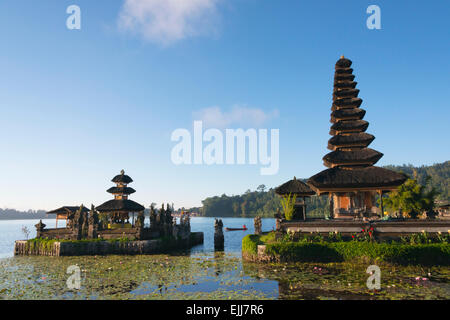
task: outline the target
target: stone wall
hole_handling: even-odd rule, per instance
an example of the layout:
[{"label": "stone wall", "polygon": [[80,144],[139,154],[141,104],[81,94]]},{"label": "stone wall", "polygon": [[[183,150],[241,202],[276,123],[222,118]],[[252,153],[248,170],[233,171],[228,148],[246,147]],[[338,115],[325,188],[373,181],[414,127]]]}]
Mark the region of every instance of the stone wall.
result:
[{"label": "stone wall", "polygon": [[303,234],[310,233],[316,233],[327,234],[331,232],[337,232],[343,235],[349,235],[373,228],[373,233],[376,238],[395,238],[416,233],[426,232],[432,236],[439,232],[446,233],[450,231],[450,221],[442,220],[415,220],[393,221],[376,221],[372,222],[354,221],[321,220],[315,221],[297,221],[293,222],[283,221],[280,225],[279,233],[292,232]]},{"label": "stone wall", "polygon": [[93,255],[122,254],[132,255],[143,254],[153,254],[162,253],[170,250],[185,249],[203,243],[203,232],[190,233],[188,239],[178,240],[179,241],[166,242],[160,239],[152,240],[146,240],[124,241],[120,240],[112,241],[57,241],[39,244],[34,247],[30,246],[30,242],[25,240],[20,240],[15,242],[14,255],[30,255],[53,256],[70,256]]}]

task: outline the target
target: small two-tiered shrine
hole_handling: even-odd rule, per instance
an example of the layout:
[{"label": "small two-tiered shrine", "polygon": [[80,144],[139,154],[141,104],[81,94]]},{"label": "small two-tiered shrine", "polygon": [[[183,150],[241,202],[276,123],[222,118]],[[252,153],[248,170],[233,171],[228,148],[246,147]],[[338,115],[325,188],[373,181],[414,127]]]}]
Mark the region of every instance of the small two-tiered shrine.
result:
[{"label": "small two-tiered shrine", "polygon": [[281,197],[296,196],[294,206],[293,220],[306,220],[306,198],[316,194],[308,185],[294,177],[294,178],[276,188],[275,189],[275,193],[281,196]]},{"label": "small two-tiered shrine", "polygon": [[128,199],[129,195],[134,193],[136,191],[127,185],[132,182],[133,182],[132,178],[125,174],[123,169],[120,174],[116,176],[112,179],[112,182],[116,183],[116,186],[109,189],[106,191],[114,195],[114,199],[106,202],[97,207],[96,209],[98,212],[107,214],[109,219],[110,219],[111,225],[116,224],[123,225],[129,223],[130,213],[135,213],[144,212],[145,207],[136,202]]},{"label": "small two-tiered shrine", "polygon": [[[358,97],[359,91],[356,87],[355,76],[351,67],[352,62],[342,56],[337,62],[335,68],[333,99],[331,118],[332,125],[330,132],[331,138],[328,142],[328,148],[332,151],[323,157],[324,165],[329,168],[311,177],[307,182],[318,195],[328,194],[330,201],[330,215],[335,218],[358,218],[375,216],[383,213],[382,194],[397,189],[408,178],[404,175],[387,169],[373,166],[384,154],[367,147],[375,139],[373,135],[366,133],[369,123],[363,119],[366,111],[360,107],[362,103],[362,99]],[[380,197],[380,207],[378,208],[375,201],[377,193]]]}]

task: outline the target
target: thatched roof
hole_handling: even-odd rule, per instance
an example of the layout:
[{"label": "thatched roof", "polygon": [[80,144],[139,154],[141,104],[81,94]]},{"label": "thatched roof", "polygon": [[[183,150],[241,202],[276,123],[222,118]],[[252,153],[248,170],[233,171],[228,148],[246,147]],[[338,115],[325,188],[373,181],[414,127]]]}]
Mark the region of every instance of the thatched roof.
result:
[{"label": "thatched roof", "polygon": [[310,196],[315,194],[315,192],[306,184],[300,180],[296,179],[296,177],[293,177],[295,178],[283,184],[276,188],[275,189],[275,193],[282,195],[295,194],[298,196]]},{"label": "thatched roof", "polygon": [[131,200],[124,200],[126,199],[118,200],[114,199],[106,202],[95,208],[100,212],[112,212],[117,211],[138,212],[146,210],[143,206],[136,202]]},{"label": "thatched roof", "polygon": [[338,88],[355,88],[357,84],[357,82],[353,81],[339,81],[334,84],[335,91]]},{"label": "thatched roof", "polygon": [[132,188],[128,187],[112,187],[106,191],[113,194],[123,194],[128,195],[136,192],[137,191]]},{"label": "thatched roof", "polygon": [[325,170],[315,175],[308,179],[308,184],[319,190],[323,190],[337,188],[362,188],[366,187],[373,188],[394,187],[399,186],[406,181],[407,177],[403,174],[379,167],[373,166],[357,168],[348,169],[339,167],[337,167]]},{"label": "thatched roof", "polygon": [[367,163],[372,165],[376,163],[383,155],[383,154],[375,150],[368,148],[356,148],[352,150],[339,150],[333,151],[325,155],[323,158],[324,161],[327,166],[331,166],[331,164],[340,165],[346,165]]},{"label": "thatched roof", "polygon": [[362,132],[366,131],[369,125],[368,121],[362,120],[348,120],[344,121],[339,121],[335,123],[331,126],[330,135],[336,135],[338,131],[339,132]]},{"label": "thatched roof", "polygon": [[358,95],[360,91],[359,89],[350,88],[346,88],[344,89],[340,88],[340,90],[335,90],[333,94],[335,98],[335,99],[344,98],[356,98]]},{"label": "thatched roof", "polygon": [[339,108],[357,108],[361,105],[363,100],[360,98],[343,98],[341,99],[336,99],[333,103],[332,107],[332,111],[336,110]]},{"label": "thatched roof", "polygon": [[342,109],[334,111],[331,114],[331,122],[333,123],[339,120],[348,120],[352,119],[361,120],[364,116],[366,112],[364,109],[358,108],[354,108],[350,109]]},{"label": "thatched roof", "polygon": [[318,192],[339,192],[339,189],[351,189],[368,188],[377,190],[390,187],[394,188],[400,185],[406,180],[406,176],[383,168],[373,166],[384,154],[366,147],[374,140],[374,136],[364,132],[368,128],[369,122],[362,120],[366,111],[360,108],[363,99],[357,98],[359,92],[354,81],[353,69],[349,67],[353,63],[348,59],[342,57],[336,62],[331,119],[332,124],[330,132],[333,136],[328,143],[328,148],[334,150],[323,157],[325,165],[332,168],[323,171],[311,177],[307,183]]},{"label": "thatched roof", "polygon": [[352,66],[352,62],[351,60],[346,58],[343,56],[341,56],[339,60],[336,63],[335,68],[336,70],[340,68],[350,68],[351,64]]},{"label": "thatched roof", "polygon": [[[63,207],[50,211],[47,212],[47,214],[65,214],[74,213],[80,209],[80,206],[63,206]],[[89,209],[83,206],[82,209],[82,213],[88,213],[89,211]]]},{"label": "thatched roof", "polygon": [[335,70],[335,74],[351,74],[353,73],[353,69],[351,68],[336,68]]},{"label": "thatched roof", "polygon": [[355,75],[351,74],[335,74],[335,78],[334,76],[335,81],[353,81],[355,79]]},{"label": "thatched roof", "polygon": [[346,135],[337,135],[330,138],[328,142],[328,149],[333,150],[337,147],[349,147],[353,146],[362,147],[366,147],[376,138],[372,135],[364,132],[356,133]]},{"label": "thatched roof", "polygon": [[117,183],[122,183],[127,184],[133,182],[132,178],[125,174],[124,170],[122,170],[120,174],[114,177],[111,181]]}]

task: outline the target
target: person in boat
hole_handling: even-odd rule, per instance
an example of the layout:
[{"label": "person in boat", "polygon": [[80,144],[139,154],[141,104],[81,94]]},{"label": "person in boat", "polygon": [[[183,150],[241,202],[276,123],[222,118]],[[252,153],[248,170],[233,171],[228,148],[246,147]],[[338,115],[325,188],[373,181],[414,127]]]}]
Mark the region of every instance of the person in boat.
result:
[{"label": "person in boat", "polygon": [[243,225],[243,229],[247,229],[246,225]]}]

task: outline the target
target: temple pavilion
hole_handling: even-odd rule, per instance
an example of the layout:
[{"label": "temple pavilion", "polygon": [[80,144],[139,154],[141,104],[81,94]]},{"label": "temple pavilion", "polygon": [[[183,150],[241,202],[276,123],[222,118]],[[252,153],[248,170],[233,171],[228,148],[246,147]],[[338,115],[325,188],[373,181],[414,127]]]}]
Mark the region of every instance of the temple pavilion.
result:
[{"label": "temple pavilion", "polygon": [[306,197],[310,197],[316,193],[306,184],[300,180],[295,177],[293,179],[281,185],[275,189],[275,193],[283,197],[291,195],[296,195],[296,201],[294,205],[294,209],[293,220],[306,220]]},{"label": "temple pavilion", "polygon": [[136,202],[128,199],[129,195],[134,193],[136,191],[127,185],[134,181],[122,170],[120,174],[114,177],[111,181],[117,184],[106,191],[114,195],[114,199],[106,202],[95,208],[98,212],[107,214],[111,224],[118,224],[123,225],[129,223],[129,214],[132,213],[144,211],[145,209],[143,206]]},{"label": "temple pavilion", "polygon": [[[56,226],[54,227],[58,228],[58,221],[63,219],[66,223],[66,227],[67,225],[68,219],[74,215],[76,211],[80,210],[80,206],[63,206],[63,207],[50,211],[47,212],[47,214],[56,214]],[[83,206],[81,206],[81,213],[86,216],[88,215],[89,211],[89,209]]]},{"label": "temple pavilion", "polygon": [[[407,179],[405,175],[386,169],[374,165],[384,154],[367,147],[375,139],[373,135],[366,133],[369,123],[363,119],[366,111],[360,107],[362,103],[362,99],[358,97],[359,91],[356,87],[355,76],[351,67],[352,61],[342,56],[337,62],[335,68],[333,99],[331,110],[331,128],[330,133],[332,137],[328,142],[328,148],[332,151],[323,157],[324,165],[329,168],[311,177],[307,182],[318,195],[328,194],[330,201],[330,215],[335,218],[355,218],[370,217],[383,213],[382,193],[396,190]],[[376,194],[380,195],[380,208],[376,208]]]}]

